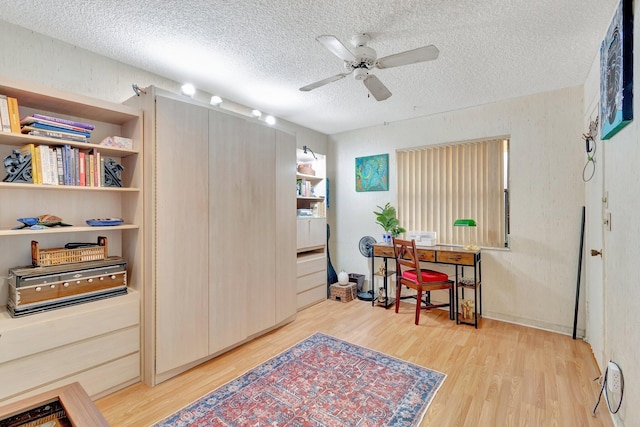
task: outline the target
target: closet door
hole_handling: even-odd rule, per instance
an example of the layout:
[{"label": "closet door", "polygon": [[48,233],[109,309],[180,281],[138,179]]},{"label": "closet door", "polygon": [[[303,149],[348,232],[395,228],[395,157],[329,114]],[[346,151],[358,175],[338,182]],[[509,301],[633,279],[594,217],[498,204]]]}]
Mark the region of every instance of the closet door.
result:
[{"label": "closet door", "polygon": [[208,221],[209,217],[208,191],[208,109],[168,98],[156,96],[156,130],[155,165],[145,165],[145,167],[155,167],[155,186],[156,198],[154,231],[156,242],[155,248],[156,306],[156,372],[160,374],[208,355],[208,308],[209,285]]},{"label": "closet door", "polygon": [[280,323],[297,313],[297,293],[296,278],[297,274],[296,233],[296,196],[292,186],[296,178],[296,136],[276,130],[276,211],[275,215],[276,245],[276,323]]},{"label": "closet door", "polygon": [[262,213],[250,196],[252,183],[246,158],[250,154],[246,140],[246,120],[235,116],[210,110],[209,115],[209,138],[210,142],[209,161],[209,233],[210,296],[209,301],[210,318],[209,331],[210,355],[244,340],[247,336],[247,306],[246,301],[249,286],[256,286],[262,279],[262,274],[252,267],[254,261],[248,253],[258,239],[251,235],[248,226],[253,217]]},{"label": "closet door", "polygon": [[276,241],[275,216],[276,212],[275,167],[275,129],[255,123],[247,122],[247,150],[243,165],[248,181],[242,197],[251,208],[251,213],[244,225],[243,235],[247,237],[244,253],[249,264],[248,268],[250,277],[247,283],[246,301],[247,305],[247,332],[249,336],[265,330],[275,324],[275,305],[276,297],[275,288],[276,256],[275,245]]}]

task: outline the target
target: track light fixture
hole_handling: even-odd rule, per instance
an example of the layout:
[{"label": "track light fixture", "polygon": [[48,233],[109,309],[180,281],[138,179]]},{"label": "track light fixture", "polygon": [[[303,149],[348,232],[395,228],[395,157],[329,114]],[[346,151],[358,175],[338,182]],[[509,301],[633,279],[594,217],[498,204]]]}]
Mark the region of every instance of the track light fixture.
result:
[{"label": "track light fixture", "polygon": [[317,156],[315,154],[308,146],[304,145],[303,148],[303,152],[304,154],[308,154],[308,150],[313,156],[313,158],[317,160]]}]

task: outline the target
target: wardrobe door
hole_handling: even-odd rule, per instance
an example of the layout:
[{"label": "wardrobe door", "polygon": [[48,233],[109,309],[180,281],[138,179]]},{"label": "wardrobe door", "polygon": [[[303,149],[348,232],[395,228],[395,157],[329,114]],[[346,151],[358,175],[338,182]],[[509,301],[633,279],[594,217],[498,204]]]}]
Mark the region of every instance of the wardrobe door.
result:
[{"label": "wardrobe door", "polygon": [[244,166],[248,181],[243,197],[251,209],[251,213],[244,225],[243,234],[246,238],[245,254],[247,258],[250,277],[247,283],[247,332],[249,336],[267,329],[275,324],[275,303],[276,299],[275,286],[276,235],[275,222],[276,203],[275,178],[275,129],[255,123],[247,122],[247,148]]},{"label": "wardrobe door", "polygon": [[251,235],[248,225],[253,217],[261,215],[260,210],[250,195],[252,183],[246,158],[250,153],[246,140],[246,120],[235,116],[210,110],[209,115],[209,201],[210,289],[209,304],[210,316],[209,333],[210,355],[244,340],[247,336],[247,295],[249,286],[258,287],[262,279],[262,273],[252,267],[254,260],[250,254],[251,249],[259,239]]},{"label": "wardrobe door", "polygon": [[208,110],[202,107],[164,97],[156,96],[156,131],[155,164],[144,167],[155,167],[155,186],[156,198],[154,231],[155,237],[156,319],[156,372],[160,374],[208,355],[208,323],[209,271],[208,234],[209,206],[207,197],[209,193],[208,162]]},{"label": "wardrobe door", "polygon": [[280,131],[276,131],[276,168],[275,172],[276,186],[276,212],[274,217],[276,234],[276,277],[275,281],[276,293],[276,323],[280,323],[297,313],[297,287],[296,283],[297,269],[296,238],[296,195],[292,187],[296,177],[296,136]]}]

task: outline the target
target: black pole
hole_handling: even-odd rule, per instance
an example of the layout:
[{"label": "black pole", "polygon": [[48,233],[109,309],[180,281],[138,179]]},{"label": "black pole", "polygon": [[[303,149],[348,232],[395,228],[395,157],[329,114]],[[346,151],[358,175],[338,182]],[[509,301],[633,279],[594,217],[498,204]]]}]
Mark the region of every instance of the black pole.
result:
[{"label": "black pole", "polygon": [[579,259],[578,263],[577,280],[576,294],[575,307],[573,329],[573,339],[576,339],[576,332],[578,315],[579,301],[580,288],[581,278],[582,260],[583,256],[584,234],[585,226],[585,207],[583,205],[582,210],[581,235],[580,240]]}]

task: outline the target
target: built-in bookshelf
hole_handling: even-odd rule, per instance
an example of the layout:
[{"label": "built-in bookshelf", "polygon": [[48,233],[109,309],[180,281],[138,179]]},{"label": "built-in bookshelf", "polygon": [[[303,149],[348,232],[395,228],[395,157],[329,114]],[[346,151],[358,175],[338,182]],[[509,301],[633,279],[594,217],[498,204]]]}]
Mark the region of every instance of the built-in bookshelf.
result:
[{"label": "built-in bookshelf", "polygon": [[298,149],[296,154],[297,222],[297,305],[300,310],[327,298],[327,279],[326,242],[327,238],[326,221],[326,187],[326,155],[315,153],[310,150]]},{"label": "built-in bookshelf", "polygon": [[[96,398],[140,380],[140,333],[143,243],[142,236],[143,202],[142,187],[142,117],[141,110],[0,76],[0,94],[16,100],[20,120],[39,114],[69,122],[90,124],[93,128],[84,142],[57,133],[25,132],[23,127],[33,122],[0,132],[0,154],[6,166],[0,171],[0,259],[0,347],[7,349],[0,356],[0,376],[6,379],[0,386],[0,403],[6,403],[54,388],[71,381],[79,381],[92,398]],[[109,238],[108,255],[122,257],[126,262],[126,294],[16,317],[6,309],[9,291],[9,269],[32,265],[31,241],[37,241],[40,248],[63,248],[70,242],[95,242],[99,235]],[[70,153],[83,153],[111,159],[121,167],[119,178],[121,186],[106,187],[95,178],[96,171],[94,158],[94,181],[84,162],[84,185],[80,185],[81,156],[74,157],[75,167],[62,173],[75,174],[72,183],[69,174],[66,182],[59,182],[57,158],[47,156],[65,148]],[[44,215],[58,216],[67,226],[16,228],[22,224],[19,219],[40,217]],[[33,156],[28,157],[29,173],[16,179],[12,166],[26,166],[26,147],[41,150],[39,160]],[[131,147],[101,146],[100,142],[114,136],[123,137],[131,141]],[[112,225],[90,226],[87,220],[120,218],[123,222]],[[49,181],[33,180],[33,173],[48,171],[51,175]]]}]

